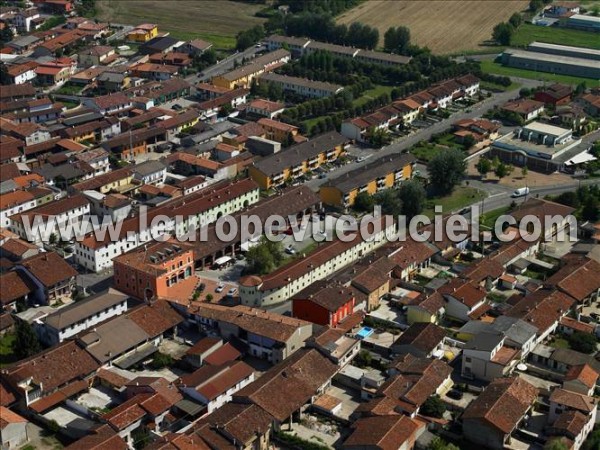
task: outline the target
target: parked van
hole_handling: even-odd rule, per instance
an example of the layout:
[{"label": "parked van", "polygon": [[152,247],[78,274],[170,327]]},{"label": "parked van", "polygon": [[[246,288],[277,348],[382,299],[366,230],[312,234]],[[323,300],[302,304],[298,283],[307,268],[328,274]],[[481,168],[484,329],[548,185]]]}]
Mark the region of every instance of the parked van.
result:
[{"label": "parked van", "polygon": [[530,189],[527,187],[523,187],[514,191],[511,197],[516,198],[525,196],[529,194],[530,193]]}]

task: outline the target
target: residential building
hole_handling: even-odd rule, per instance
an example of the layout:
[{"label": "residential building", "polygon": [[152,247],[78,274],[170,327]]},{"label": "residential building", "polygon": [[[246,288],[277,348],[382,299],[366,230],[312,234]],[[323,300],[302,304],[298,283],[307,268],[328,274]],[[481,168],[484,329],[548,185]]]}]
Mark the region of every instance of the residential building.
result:
[{"label": "residential building", "polygon": [[419,435],[425,430],[424,424],[403,415],[385,415],[383,416],[364,417],[357,420],[351,426],[352,432],[341,445],[340,449],[347,450],[359,450],[363,449],[384,450],[412,450]]},{"label": "residential building", "polygon": [[294,140],[299,137],[298,132],[298,127],[279,121],[266,118],[260,118],[257,123],[261,126],[265,133],[267,139],[279,142],[283,144]]},{"label": "residential building", "polygon": [[14,269],[28,279],[33,291],[28,300],[30,304],[36,304],[40,305],[47,304],[51,305],[65,298],[70,298],[76,284],[77,271],[55,252],[44,252],[28,258],[20,262]]},{"label": "residential building", "polygon": [[584,256],[579,256],[568,254],[561,261],[563,265],[560,269],[547,280],[547,285],[554,286],[559,290],[567,294],[576,300],[578,308],[591,304],[599,298],[600,294],[600,279],[594,275],[600,273],[600,262]]},{"label": "residential building", "polygon": [[596,397],[584,395],[580,393],[574,392],[558,387],[554,387],[549,397],[550,409],[548,420],[550,424],[562,423],[565,419],[564,414],[571,414],[578,413],[582,415],[584,423],[582,433],[585,438],[593,429],[596,423],[598,400]]},{"label": "residential building", "polygon": [[294,416],[301,416],[307,404],[311,403],[318,394],[323,393],[330,384],[332,378],[338,370],[338,366],[316,350],[303,348],[270,369],[252,383],[234,394],[233,403],[254,404],[271,415],[278,424],[286,422]]},{"label": "residential building", "polygon": [[114,365],[123,369],[127,369],[142,361],[156,352],[165,334],[177,334],[177,326],[184,321],[183,317],[170,306],[166,301],[158,300],[152,303],[140,305],[101,323],[77,335],[77,343],[101,365]]},{"label": "residential building", "polygon": [[462,353],[462,370],[461,375],[466,378],[491,381],[497,378],[509,376],[512,372],[520,359],[520,353],[518,349],[506,345],[506,336],[501,333],[489,333],[485,332],[477,334],[464,345]]},{"label": "residential building", "polygon": [[193,247],[189,244],[172,239],[164,242],[156,242],[130,251],[113,259],[114,275],[114,286],[119,290],[139,299],[148,300],[154,298],[166,298],[170,287],[194,275],[194,262]]},{"label": "residential building", "polygon": [[381,158],[369,163],[358,169],[353,170],[341,176],[330,180],[320,187],[319,194],[322,202],[327,205],[341,207],[346,209],[354,205],[357,195],[365,192],[371,196],[383,190],[399,187],[403,182],[412,178],[416,159],[412,154],[399,154]]},{"label": "residential building", "polygon": [[206,412],[210,414],[219,408],[231,401],[233,395],[241,389],[254,381],[254,369],[242,361],[236,361],[220,366],[207,365],[198,369],[194,372],[190,374],[182,376],[179,381],[179,388],[184,395],[202,404],[206,405]]},{"label": "residential building", "polygon": [[345,146],[347,139],[335,131],[331,131],[317,136],[306,142],[294,145],[280,152],[266,157],[256,162],[248,168],[249,176],[257,182],[261,189],[269,189],[275,186],[280,186],[290,179],[295,179],[325,163],[334,161],[345,152]]},{"label": "residential building", "polygon": [[534,100],[542,102],[546,105],[552,105],[557,106],[564,105],[570,103],[573,90],[571,87],[572,86],[561,84],[556,83],[541,89],[535,92],[534,96]]},{"label": "residential building", "polygon": [[407,306],[407,319],[409,326],[418,323],[430,323],[437,324],[439,320],[444,313],[446,303],[443,296],[438,292],[436,291],[430,295],[423,293],[409,303]]},{"label": "residential building", "polygon": [[104,115],[113,114],[121,112],[132,107],[132,103],[131,99],[121,92],[108,95],[84,99],[82,104]]},{"label": "residential building", "polygon": [[248,276],[241,279],[239,287],[242,304],[256,306],[260,306],[279,303],[292,297],[302,289],[317,281],[322,280],[337,271],[351,264],[368,253],[382,246],[397,233],[396,225],[390,217],[375,218],[375,230],[372,241],[363,240],[360,232],[356,233],[353,239],[345,242],[337,240],[323,244],[304,258],[295,260],[264,276]]},{"label": "residential building", "polygon": [[588,364],[583,364],[571,366],[565,375],[562,386],[565,390],[582,394],[588,396],[593,397],[597,382],[600,375],[595,369]]},{"label": "residential building", "polygon": [[152,63],[142,63],[131,68],[131,75],[156,81],[162,81],[167,80],[177,75],[179,69],[177,66],[171,65]]},{"label": "residential building", "polygon": [[78,62],[80,66],[87,67],[102,65],[106,65],[117,60],[117,55],[114,47],[108,46],[94,46],[82,51],[78,53]]},{"label": "residential building", "polygon": [[361,346],[361,340],[347,335],[342,329],[325,327],[306,342],[306,346],[315,348],[317,349],[340,367],[343,367],[350,363],[360,350]]},{"label": "residential building", "polygon": [[41,340],[48,346],[56,345],[111,318],[122,314],[126,312],[128,308],[127,303],[128,297],[120,292],[110,290],[107,292],[94,295],[59,309],[54,313],[43,318],[40,325],[36,327]]},{"label": "residential building", "polygon": [[[10,217],[10,228],[19,235],[22,239],[35,243],[39,245],[43,242],[48,242],[52,234],[65,240],[69,240],[75,237],[76,233],[86,232],[83,222],[84,217],[90,214],[90,205],[87,199],[81,195],[75,195],[71,197],[66,197],[20,213]],[[24,226],[27,219],[29,226]]]},{"label": "residential building", "polygon": [[281,362],[300,349],[312,334],[312,324],[302,320],[276,314],[261,310],[240,305],[231,307],[205,303],[188,307],[187,311],[190,318],[198,325],[201,330],[216,329],[222,338],[228,340],[234,338],[242,340],[248,347],[248,354],[275,363]]},{"label": "residential building", "polygon": [[312,98],[321,98],[333,96],[343,91],[343,86],[325,82],[310,80],[309,79],[271,73],[265,73],[258,78],[258,83],[268,85],[272,84],[279,87],[284,92],[289,92],[303,97]]},{"label": "residential building", "polygon": [[[32,357],[5,368],[1,376],[14,391],[19,400],[23,401],[24,405],[30,407],[35,410],[38,402],[46,408],[64,400],[66,396],[59,393],[66,392],[71,396],[88,388],[87,378],[96,371],[99,365],[87,352],[79,347],[75,342],[69,340],[45,350]],[[52,398],[54,393],[58,393],[58,401],[49,402]]]},{"label": "residential building", "polygon": [[[216,183],[203,190],[195,192],[187,196],[174,199],[149,210],[147,215],[149,224],[156,215],[164,214],[173,219],[178,215],[184,218],[182,222],[173,226],[176,236],[182,236],[192,230],[196,230],[215,221],[224,214],[231,214],[259,201],[259,188],[252,180],[244,179],[236,182],[224,182]],[[112,259],[149,241],[152,234],[157,232],[157,228],[143,230],[138,217],[130,217],[123,222],[117,241],[111,240],[107,233],[103,240],[97,239],[94,234],[88,235],[83,241],[75,243],[75,258],[77,262],[88,269],[96,272],[112,266]]]},{"label": "residential building", "polygon": [[511,443],[513,432],[518,428],[525,417],[531,411],[539,393],[535,387],[523,379],[518,377],[510,378],[499,378],[492,381],[476,399],[471,402],[462,415],[463,429],[463,434],[469,441],[487,448],[500,450]]},{"label": "residential building", "polygon": [[273,119],[280,114],[285,110],[285,104],[262,99],[257,99],[252,101],[247,105],[246,109],[246,113],[269,118],[269,119]]},{"label": "residential building", "polygon": [[390,378],[382,384],[369,402],[360,405],[356,412],[362,415],[383,415],[404,414],[412,418],[416,417],[421,407],[429,397],[445,393],[452,385],[451,377],[452,368],[441,360],[425,358],[419,358],[412,355],[405,355],[391,362]]},{"label": "residential building", "polygon": [[540,116],[544,111],[544,102],[535,100],[525,99],[518,99],[520,100],[511,101],[504,104],[501,108],[503,111],[516,114],[522,118],[526,122],[532,121]]},{"label": "residential building", "polygon": [[329,283],[325,281],[317,281],[301,291],[292,298],[292,315],[297,318],[318,324],[334,327],[348,316],[354,312],[355,300],[354,290],[340,285]]},{"label": "residential building", "polygon": [[478,318],[477,314],[477,310],[483,306],[486,300],[487,292],[479,286],[460,279],[453,279],[438,290],[444,297],[446,301],[445,312],[446,315],[458,321],[467,322],[473,318]]},{"label": "residential building", "polygon": [[4,406],[0,406],[0,444],[3,449],[11,450],[13,449],[20,448],[28,442],[29,438],[27,429],[28,423],[27,419],[12,411]]},{"label": "residential building", "polygon": [[3,311],[18,311],[18,305],[19,303],[25,307],[29,304],[29,299],[32,295],[34,291],[34,285],[25,274],[23,274],[18,271],[11,271],[6,273],[0,274],[0,282],[4,288],[0,294],[0,306]]},{"label": "residential building", "polygon": [[444,329],[432,323],[423,323],[415,323],[411,325],[396,339],[391,348],[392,353],[397,354],[409,354],[416,357],[431,358],[436,358],[443,354],[442,348],[446,334]]},{"label": "residential building", "polygon": [[286,63],[290,60],[290,52],[283,49],[279,49],[260,56],[259,56],[242,66],[224,74],[215,77],[211,80],[212,84],[229,89],[233,89],[237,87],[249,88],[254,78],[261,75],[265,72],[269,72]]},{"label": "residential building", "polygon": [[8,67],[7,71],[7,75],[12,83],[17,85],[26,83],[36,78],[37,74],[35,69],[37,68],[38,64],[33,61],[29,61],[21,64],[15,64]]},{"label": "residential building", "polygon": [[498,137],[498,132],[500,129],[500,124],[484,119],[463,119],[454,123],[452,127],[454,131],[455,140],[459,143],[464,143],[466,136],[471,136],[475,141],[476,145],[484,146]]},{"label": "residential building", "polygon": [[156,37],[158,34],[158,25],[149,23],[145,23],[139,25],[132,30],[127,34],[127,40],[141,43],[145,43]]}]

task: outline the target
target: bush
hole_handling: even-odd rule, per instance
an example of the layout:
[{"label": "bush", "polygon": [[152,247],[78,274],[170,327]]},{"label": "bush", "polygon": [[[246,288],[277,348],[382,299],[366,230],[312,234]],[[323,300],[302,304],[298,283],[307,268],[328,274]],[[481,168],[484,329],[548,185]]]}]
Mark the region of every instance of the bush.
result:
[{"label": "bush", "polygon": [[159,370],[166,367],[170,367],[174,363],[174,359],[170,356],[160,352],[156,352],[153,357],[151,364],[152,369]]},{"label": "bush", "polygon": [[420,409],[420,411],[423,415],[436,418],[442,418],[446,410],[446,406],[439,396],[435,395],[428,398],[423,404]]},{"label": "bush", "polygon": [[589,354],[595,352],[597,345],[597,340],[594,335],[586,333],[580,332],[574,332],[568,339],[570,347],[574,350],[584,353]]}]

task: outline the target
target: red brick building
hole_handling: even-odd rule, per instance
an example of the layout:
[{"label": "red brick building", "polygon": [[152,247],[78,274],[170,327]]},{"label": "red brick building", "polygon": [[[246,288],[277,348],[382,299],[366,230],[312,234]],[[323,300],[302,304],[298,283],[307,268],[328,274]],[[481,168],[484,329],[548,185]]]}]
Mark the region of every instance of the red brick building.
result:
[{"label": "red brick building", "polygon": [[571,87],[567,85],[557,84],[553,84],[538,91],[534,95],[534,99],[547,105],[552,105],[556,106],[568,104],[570,102],[572,93],[573,91]]},{"label": "red brick building", "polygon": [[354,312],[355,300],[355,295],[353,289],[325,281],[320,281],[310,285],[293,297],[292,302],[293,316],[297,318],[321,325],[327,325],[334,327],[341,321]]},{"label": "red brick building", "polygon": [[173,239],[163,242],[159,242],[140,247],[114,259],[114,284],[117,289],[134,297],[141,299],[159,298],[167,295],[168,288],[194,275],[194,256],[192,246]]}]

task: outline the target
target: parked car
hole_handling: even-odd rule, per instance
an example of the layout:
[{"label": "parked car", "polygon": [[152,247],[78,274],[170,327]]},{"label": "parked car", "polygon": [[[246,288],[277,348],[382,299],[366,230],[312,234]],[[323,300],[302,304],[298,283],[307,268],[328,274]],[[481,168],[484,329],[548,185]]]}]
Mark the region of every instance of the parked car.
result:
[{"label": "parked car", "polygon": [[457,389],[451,389],[446,395],[450,398],[457,400],[461,400],[463,397],[463,392]]},{"label": "parked car", "polygon": [[205,290],[206,286],[206,284],[204,283],[200,283],[200,284],[197,289],[198,292],[203,292]]},{"label": "parked car", "polygon": [[232,288],[227,292],[227,296],[230,297],[232,297],[236,295],[237,293],[237,288]]},{"label": "parked car", "polygon": [[216,288],[215,291],[215,292],[219,293],[223,291],[225,286],[224,285],[223,283],[219,283]]},{"label": "parked car", "polygon": [[365,156],[361,156],[357,158],[356,161],[358,163],[360,163],[366,160],[366,157]]},{"label": "parked car", "polygon": [[293,255],[297,252],[296,251],[291,244],[289,246],[285,248],[285,252],[291,255]]}]

